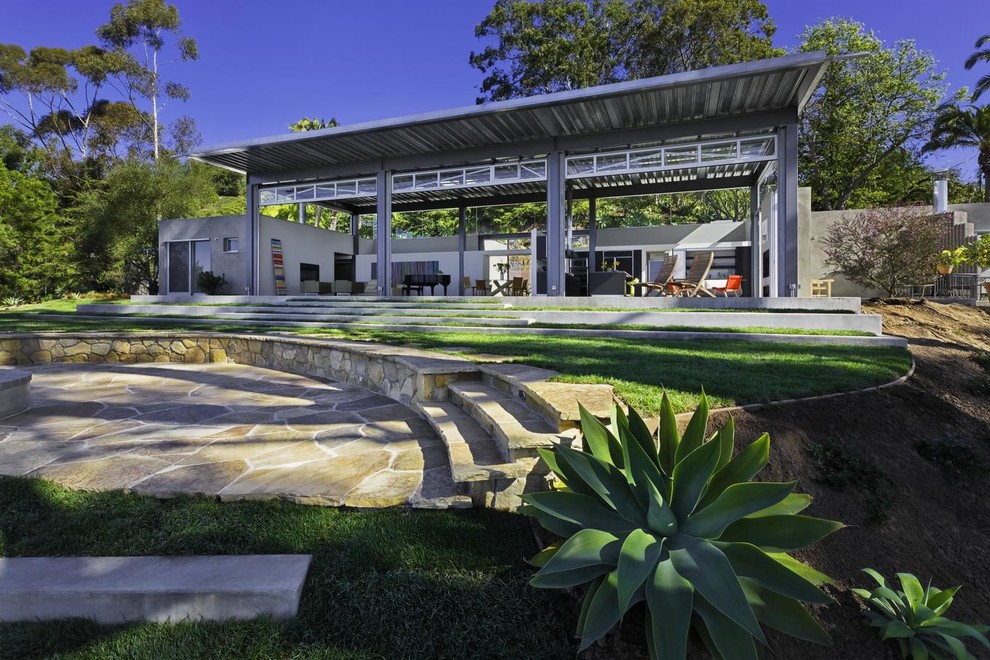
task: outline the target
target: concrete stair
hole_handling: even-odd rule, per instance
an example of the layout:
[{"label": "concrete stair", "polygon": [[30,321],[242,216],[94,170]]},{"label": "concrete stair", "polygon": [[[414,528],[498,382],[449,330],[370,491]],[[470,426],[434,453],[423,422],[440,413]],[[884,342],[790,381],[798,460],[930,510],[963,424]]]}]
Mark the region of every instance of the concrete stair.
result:
[{"label": "concrete stair", "polygon": [[303,585],[311,559],[311,555],[244,555],[240,556],[0,558],[0,622],[32,621],[72,618],[88,618],[104,624],[117,624],[133,621],[160,621],[243,619],[264,616],[287,618],[296,615]]}]

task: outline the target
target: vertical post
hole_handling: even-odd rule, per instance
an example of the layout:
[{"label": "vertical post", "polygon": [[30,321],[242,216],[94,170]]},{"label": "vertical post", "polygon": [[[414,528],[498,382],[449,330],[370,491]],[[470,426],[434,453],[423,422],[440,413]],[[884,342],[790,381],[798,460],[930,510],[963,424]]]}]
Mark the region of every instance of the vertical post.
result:
[{"label": "vertical post", "polygon": [[759,183],[758,179],[750,188],[750,234],[751,250],[750,279],[751,285],[750,289],[752,297],[762,297],[762,252],[760,218]]},{"label": "vertical post", "polygon": [[391,172],[381,168],[377,175],[377,206],[376,233],[377,287],[379,296],[389,296],[392,290],[391,275],[391,237],[392,179]]},{"label": "vertical post", "polygon": [[592,196],[589,200],[589,251],[587,268],[587,272],[597,272],[595,253],[597,246],[597,199]]},{"label": "vertical post", "polygon": [[306,224],[305,211],[305,203],[298,203],[298,222],[301,224]]},{"label": "vertical post", "polygon": [[[356,268],[356,257],[359,253],[360,216],[357,212],[351,212],[349,220],[350,230],[352,238],[352,253],[354,257],[354,263]],[[356,278],[356,271],[355,273],[355,280]]]},{"label": "vertical post", "polygon": [[259,209],[258,202],[258,185],[249,183],[246,196],[247,222],[248,234],[245,239],[247,243],[245,252],[247,256],[246,273],[246,283],[249,295],[260,295],[260,277],[259,273],[261,256],[260,245]]},{"label": "vertical post", "polygon": [[798,162],[797,123],[790,123],[780,127],[778,134],[778,223],[777,253],[770,256],[778,260],[777,271],[776,295],[783,296],[799,295],[798,264],[797,172]]},{"label": "vertical post", "polygon": [[464,286],[465,268],[466,230],[466,215],[467,211],[465,206],[461,205],[458,209],[458,232],[457,236],[458,258],[458,276],[457,287],[458,295],[463,296],[467,293]]},{"label": "vertical post", "polygon": [[552,151],[547,158],[548,171],[547,238],[547,296],[565,296],[564,253],[564,235],[566,200],[565,187],[565,159],[562,151]]}]

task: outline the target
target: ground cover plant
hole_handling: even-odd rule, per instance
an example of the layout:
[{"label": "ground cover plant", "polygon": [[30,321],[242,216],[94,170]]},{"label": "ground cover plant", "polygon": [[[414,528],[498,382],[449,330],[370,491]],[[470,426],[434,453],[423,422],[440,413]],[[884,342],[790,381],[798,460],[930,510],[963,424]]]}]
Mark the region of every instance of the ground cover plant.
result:
[{"label": "ground cover plant", "polygon": [[535,517],[546,529],[564,538],[543,550],[533,562],[542,567],[530,584],[545,588],[571,588],[591,581],[577,626],[584,650],[618,623],[632,606],[643,601],[649,612],[645,631],[650,658],[679,660],[687,656],[689,632],[695,630],[714,657],[757,659],[755,641],[767,644],[761,624],[808,641],[829,645],[829,637],[799,602],[828,603],[832,600],[816,587],[829,579],[788,555],[818,541],[842,527],[841,523],[798,514],[811,504],[811,496],[793,493],[796,482],[750,482],[769,463],[769,436],[764,434],[733,458],[734,428],[731,420],[707,440],[708,405],[703,393],[701,403],[681,436],[669,399],[664,396],[657,434],[651,432],[633,407],[627,416],[615,406],[609,428],[581,408],[582,448],[559,447],[538,450],[561,484],[559,489],[525,495],[522,512]]},{"label": "ground cover plant", "polygon": [[862,570],[874,579],[878,586],[872,590],[853,589],[854,593],[866,600],[870,609],[865,613],[871,626],[879,629],[884,640],[896,640],[902,658],[946,660],[952,659],[965,660],[972,658],[965,645],[968,638],[974,640],[990,651],[990,642],[987,637],[990,626],[965,624],[952,620],[945,616],[960,586],[942,590],[929,585],[925,588],[913,574],[897,573],[902,591],[890,586],[882,575],[871,569]]},{"label": "ground cover plant", "polygon": [[247,328],[218,321],[208,326],[175,320],[45,318],[37,313],[70,313],[80,301],[61,300],[0,313],[0,332],[185,330],[195,332],[277,332],[306,336],[364,340],[436,350],[455,348],[468,355],[478,353],[510,356],[514,361],[561,372],[556,379],[563,382],[612,384],[621,399],[649,416],[658,413],[662,391],[668,392],[676,412],[693,410],[698,404],[697,392],[705,387],[714,407],[729,406],[817,395],[879,385],[905,375],[912,361],[907,351],[898,348],[746,342],[736,340],[650,341],[596,337],[569,337],[514,334],[511,329],[471,333],[404,331],[371,328],[359,329],[293,328],[274,325]]},{"label": "ground cover plant", "polygon": [[99,493],[71,491],[41,480],[0,477],[0,556],[171,555],[208,554],[311,553],[314,557],[305,585],[298,618],[291,621],[198,622],[169,625],[148,623],[107,628],[87,622],[0,624],[0,658],[70,657],[75,658],[235,658],[473,658],[574,658],[575,647],[569,635],[568,608],[562,595],[527,587],[532,570],[523,560],[537,550],[529,524],[523,516],[482,509],[461,512],[401,510],[357,511],[274,502],[223,503],[202,496],[162,500],[116,492]]}]

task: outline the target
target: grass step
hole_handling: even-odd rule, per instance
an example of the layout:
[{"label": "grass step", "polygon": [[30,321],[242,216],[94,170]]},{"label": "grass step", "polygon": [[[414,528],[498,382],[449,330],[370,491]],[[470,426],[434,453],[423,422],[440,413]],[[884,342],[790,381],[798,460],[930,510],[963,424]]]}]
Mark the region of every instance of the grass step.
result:
[{"label": "grass step", "polygon": [[473,381],[449,383],[448,387],[452,401],[459,406],[491,434],[505,457],[515,460],[526,457],[537,457],[537,448],[550,446],[562,442],[569,444],[574,435],[571,431],[559,433],[534,410],[523,402],[490,385]]},{"label": "grass step", "polygon": [[428,401],[415,404],[416,409],[421,412],[437,432],[447,447],[452,477],[455,483],[464,483],[502,479],[513,479],[525,477],[534,470],[536,459],[529,458],[516,462],[509,462],[496,445],[491,434],[483,429],[468,413],[454,403],[447,401]]}]

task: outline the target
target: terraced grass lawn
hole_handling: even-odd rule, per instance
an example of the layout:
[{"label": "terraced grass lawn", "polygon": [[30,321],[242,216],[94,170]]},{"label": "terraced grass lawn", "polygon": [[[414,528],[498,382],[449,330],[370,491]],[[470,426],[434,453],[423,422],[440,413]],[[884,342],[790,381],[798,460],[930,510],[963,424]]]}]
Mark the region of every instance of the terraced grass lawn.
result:
[{"label": "terraced grass lawn", "polygon": [[531,589],[526,582],[535,570],[524,562],[537,551],[529,523],[523,516],[483,509],[460,512],[391,510],[361,512],[281,503],[221,503],[209,498],[189,497],[161,500],[127,494],[74,492],[40,480],[0,477],[0,556],[155,555],[305,553],[314,555],[297,619],[286,622],[263,619],[243,622],[155,624],[103,627],[84,621],[0,625],[0,658],[323,658],[573,658],[577,650],[568,633],[576,628],[573,609],[560,592]]},{"label": "terraced grass lawn", "polygon": [[36,316],[38,312],[65,313],[73,310],[80,301],[60,301],[0,312],[0,332],[16,332],[101,330],[105,331],[184,330],[200,332],[208,330],[240,333],[273,332],[419,346],[431,350],[459,349],[463,352],[512,356],[515,361],[561,372],[559,380],[586,383],[607,383],[614,386],[619,397],[645,414],[658,413],[661,392],[665,389],[670,393],[676,411],[693,410],[702,386],[717,407],[757,403],[850,390],[886,383],[908,373],[912,357],[905,349],[870,347],[752,342],[720,339],[655,341],[593,337],[571,337],[523,335],[508,329],[493,329],[478,333],[405,331],[383,329],[350,329],[298,328],[271,326],[250,328],[218,322],[214,325],[185,324],[179,319],[158,322],[134,319],[48,319]]}]

